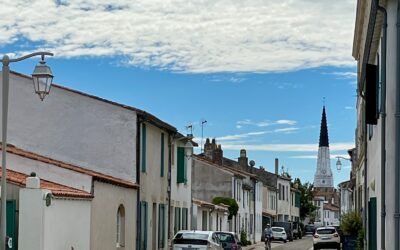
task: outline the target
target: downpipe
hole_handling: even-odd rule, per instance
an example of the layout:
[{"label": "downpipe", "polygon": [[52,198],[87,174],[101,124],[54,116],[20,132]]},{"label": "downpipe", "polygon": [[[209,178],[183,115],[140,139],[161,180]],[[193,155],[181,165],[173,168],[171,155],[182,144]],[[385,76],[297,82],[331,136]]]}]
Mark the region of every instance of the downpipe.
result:
[{"label": "downpipe", "polygon": [[399,69],[400,63],[400,0],[398,0],[397,13],[396,33],[397,37],[396,46],[396,98],[395,123],[395,131],[396,135],[395,140],[395,211],[394,216],[395,224],[394,233],[395,249],[399,249],[400,245],[399,231],[400,201],[400,154],[400,130],[399,132],[400,126],[400,67]]},{"label": "downpipe", "polygon": [[378,5],[378,11],[382,12],[384,17],[383,32],[382,44],[381,49],[382,80],[381,87],[381,106],[380,110],[381,122],[381,250],[385,249],[386,230],[385,225],[386,227],[386,199],[385,195],[386,171],[386,64],[387,42],[387,12],[385,8]]}]

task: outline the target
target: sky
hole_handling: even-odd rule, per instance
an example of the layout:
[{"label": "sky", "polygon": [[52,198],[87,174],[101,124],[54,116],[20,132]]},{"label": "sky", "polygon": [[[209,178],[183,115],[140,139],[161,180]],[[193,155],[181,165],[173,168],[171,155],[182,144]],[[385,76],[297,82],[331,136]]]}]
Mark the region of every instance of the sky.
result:
[{"label": "sky", "polygon": [[[274,168],[274,159],[279,157],[280,165],[294,177],[298,177],[304,182],[312,182],[315,172],[322,107],[326,106],[331,154],[335,185],[350,178],[350,161],[342,160],[343,167],[340,172],[336,171],[336,156],[347,156],[347,150],[354,147],[354,138],[356,122],[356,63],[352,55],[352,48],[356,6],[356,0],[284,0],[276,1],[254,0],[148,0],[144,1],[126,0],[74,0],[42,0],[32,1],[18,0],[10,1],[0,0],[0,53],[14,57],[37,51],[51,51],[55,56],[46,59],[55,76],[54,83],[147,111],[174,126],[183,134],[189,133],[185,126],[192,124],[196,142],[200,143],[202,132],[201,121],[207,120],[203,127],[204,138],[215,138],[222,147],[225,158],[238,158],[240,149],[246,149],[248,158],[272,172]],[[38,57],[11,65],[12,70],[27,74],[31,74]]]}]

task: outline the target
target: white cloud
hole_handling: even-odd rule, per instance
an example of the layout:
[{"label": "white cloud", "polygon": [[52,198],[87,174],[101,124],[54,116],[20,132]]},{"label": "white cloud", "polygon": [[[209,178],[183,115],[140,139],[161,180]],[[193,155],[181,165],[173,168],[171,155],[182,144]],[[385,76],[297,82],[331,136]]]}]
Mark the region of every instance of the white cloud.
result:
[{"label": "white cloud", "polygon": [[217,142],[220,141],[231,141],[238,140],[250,137],[251,136],[256,136],[263,135],[269,133],[271,133],[271,131],[261,131],[257,132],[252,132],[240,134],[232,135],[223,136],[219,137],[216,138]]},{"label": "white cloud", "polygon": [[274,132],[290,133],[294,133],[293,132],[298,130],[300,128],[291,127],[287,128],[275,129]]},{"label": "white cloud", "polygon": [[[246,144],[222,143],[223,149],[232,150],[239,150],[244,148],[250,151],[260,151],[281,152],[318,152],[318,144]],[[354,143],[334,143],[330,144],[330,151],[338,151],[347,150],[354,147]]]},{"label": "white cloud", "polygon": [[294,125],[298,122],[291,120],[278,120],[277,119],[276,124],[287,125]]},{"label": "white cloud", "polygon": [[353,110],[355,108],[351,106],[346,106],[345,109],[348,110]]},{"label": "white cloud", "polygon": [[338,76],[339,78],[350,79],[355,79],[357,77],[357,73],[355,72],[334,72],[331,74]]},{"label": "white cloud", "polygon": [[[351,56],[351,50],[354,27],[356,0],[323,1],[299,0],[264,1],[260,0],[222,0],[218,1],[206,0],[196,1],[174,0],[148,0],[144,1],[126,0],[110,0],[106,1],[86,0],[57,1],[45,0],[28,1],[24,0],[4,1],[0,10],[0,46],[22,41],[18,53],[24,53],[40,49],[52,51],[58,57],[86,57],[113,56],[125,58],[123,63],[137,67],[153,67],[181,72],[203,73],[216,72],[280,72],[322,66],[354,66],[355,62]],[[29,48],[25,47],[27,40]]]},{"label": "white cloud", "polygon": [[[317,154],[313,154],[315,155],[302,155],[292,156],[289,158],[300,159],[316,159],[318,158]],[[334,155],[330,155],[330,159],[335,159],[336,161],[336,157],[340,156],[341,157],[347,158],[350,156],[346,155],[338,155],[332,154]]]},{"label": "white cloud", "polygon": [[[298,121],[290,120],[281,120],[271,121],[265,120],[256,122],[249,119],[244,119],[246,120],[241,120],[236,122],[237,126],[243,127],[243,125],[250,125],[260,127],[265,127],[273,125],[287,125],[291,126],[296,124],[297,122]],[[277,132],[279,132],[278,130]]]}]

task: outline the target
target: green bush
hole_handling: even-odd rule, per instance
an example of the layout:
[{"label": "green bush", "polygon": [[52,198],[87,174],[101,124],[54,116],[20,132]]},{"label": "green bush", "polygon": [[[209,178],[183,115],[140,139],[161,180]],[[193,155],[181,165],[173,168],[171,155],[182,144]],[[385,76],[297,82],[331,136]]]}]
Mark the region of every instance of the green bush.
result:
[{"label": "green bush", "polygon": [[357,243],[356,250],[364,250],[364,230],[362,229],[360,230],[359,231],[357,239]]},{"label": "green bush", "polygon": [[233,216],[236,216],[239,209],[239,207],[235,199],[228,197],[214,197],[212,201],[212,203],[217,205],[222,204],[229,206],[228,210],[229,210],[228,220],[232,219]]},{"label": "green bush", "polygon": [[342,216],[340,226],[344,233],[348,235],[358,236],[360,232],[363,228],[362,221],[360,214],[354,211],[345,214]]},{"label": "green bush", "polygon": [[244,246],[251,245],[251,242],[247,240],[247,233],[244,229],[243,226],[240,233],[240,237],[241,245]]}]

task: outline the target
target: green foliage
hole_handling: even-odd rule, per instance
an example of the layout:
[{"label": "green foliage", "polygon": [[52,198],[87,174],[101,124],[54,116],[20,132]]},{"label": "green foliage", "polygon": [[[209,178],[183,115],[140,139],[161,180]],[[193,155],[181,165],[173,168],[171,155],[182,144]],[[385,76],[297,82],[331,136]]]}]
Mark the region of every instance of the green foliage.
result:
[{"label": "green foliage", "polygon": [[364,250],[364,230],[362,229],[360,230],[359,230],[357,239],[357,243],[356,250]]},{"label": "green foliage", "polygon": [[356,236],[360,234],[360,232],[363,228],[361,215],[357,212],[355,211],[353,211],[342,215],[341,220],[340,226],[344,233],[350,235]]},{"label": "green foliage", "polygon": [[308,182],[302,184],[299,178],[294,179],[294,184],[300,192],[300,219],[303,220],[308,216],[311,217],[315,217],[315,212],[317,208],[313,203],[313,200],[314,196],[312,191],[313,189],[313,185]]},{"label": "green foliage", "polygon": [[247,240],[247,233],[244,229],[243,226],[240,233],[240,237],[241,245],[244,246],[251,245],[251,242]]},{"label": "green foliage", "polygon": [[222,204],[229,206],[228,211],[229,209],[229,214],[228,218],[229,220],[232,219],[233,216],[236,216],[239,209],[239,207],[235,199],[228,197],[214,197],[212,201],[212,203],[217,205]]}]

